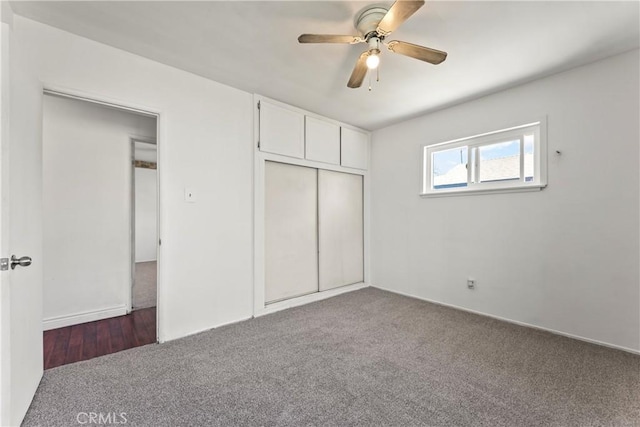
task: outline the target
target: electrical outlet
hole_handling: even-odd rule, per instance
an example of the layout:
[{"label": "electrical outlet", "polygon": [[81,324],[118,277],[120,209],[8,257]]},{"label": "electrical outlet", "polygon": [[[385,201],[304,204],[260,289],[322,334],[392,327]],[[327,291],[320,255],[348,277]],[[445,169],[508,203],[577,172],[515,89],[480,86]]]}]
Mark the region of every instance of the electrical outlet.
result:
[{"label": "electrical outlet", "polygon": [[468,290],[469,289],[475,289],[476,282],[475,279],[471,278],[468,278],[467,283]]}]

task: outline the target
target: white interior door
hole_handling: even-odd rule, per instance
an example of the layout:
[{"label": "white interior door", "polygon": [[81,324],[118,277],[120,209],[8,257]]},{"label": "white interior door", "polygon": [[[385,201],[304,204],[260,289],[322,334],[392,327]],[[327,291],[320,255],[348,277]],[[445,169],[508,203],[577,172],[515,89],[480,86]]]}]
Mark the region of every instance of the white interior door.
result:
[{"label": "white interior door", "polygon": [[2,199],[1,226],[1,257],[30,256],[34,260],[31,266],[20,266],[0,272],[1,297],[0,310],[0,377],[2,385],[0,397],[0,425],[19,425],[27,411],[43,373],[42,324],[42,170],[41,121],[42,88],[33,77],[21,69],[19,53],[13,50],[8,39],[11,35],[8,25],[2,23],[2,128],[1,137],[2,175],[0,188]]},{"label": "white interior door", "polygon": [[318,170],[319,208],[318,212],[319,228],[319,290],[322,291],[364,281],[363,210],[363,176],[326,170]]},{"label": "white interior door", "polygon": [[266,161],[265,168],[265,299],[267,303],[277,301],[318,291],[317,224],[317,169]]}]

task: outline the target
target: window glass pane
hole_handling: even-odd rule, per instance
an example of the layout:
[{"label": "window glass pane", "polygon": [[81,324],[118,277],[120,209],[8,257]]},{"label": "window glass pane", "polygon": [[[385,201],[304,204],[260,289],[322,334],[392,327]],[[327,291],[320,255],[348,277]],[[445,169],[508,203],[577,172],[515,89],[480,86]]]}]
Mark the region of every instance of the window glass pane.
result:
[{"label": "window glass pane", "polygon": [[512,180],[520,180],[520,140],[512,140],[478,147],[479,155],[479,160],[478,164],[479,170],[479,182],[490,182]]},{"label": "window glass pane", "polygon": [[524,169],[525,181],[529,182],[533,181],[534,171],[534,134],[524,135]]},{"label": "window glass pane", "polygon": [[452,149],[435,152],[432,155],[432,181],[434,189],[440,189],[460,187],[467,187],[467,166],[468,148],[465,146]]}]

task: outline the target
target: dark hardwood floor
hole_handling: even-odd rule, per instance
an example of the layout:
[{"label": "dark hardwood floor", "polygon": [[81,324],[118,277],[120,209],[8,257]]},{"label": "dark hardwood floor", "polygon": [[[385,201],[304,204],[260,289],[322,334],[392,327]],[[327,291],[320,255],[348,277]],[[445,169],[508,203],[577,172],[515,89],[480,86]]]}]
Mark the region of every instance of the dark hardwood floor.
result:
[{"label": "dark hardwood floor", "polygon": [[48,369],[63,365],[80,361],[156,342],[156,308],[152,307],[134,311],[127,315],[45,331],[44,336],[44,369]]}]

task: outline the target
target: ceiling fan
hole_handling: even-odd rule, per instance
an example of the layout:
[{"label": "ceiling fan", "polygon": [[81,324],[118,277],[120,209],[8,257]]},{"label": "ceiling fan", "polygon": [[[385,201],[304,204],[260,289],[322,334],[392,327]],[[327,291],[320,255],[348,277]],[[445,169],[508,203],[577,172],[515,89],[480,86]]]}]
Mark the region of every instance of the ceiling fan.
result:
[{"label": "ceiling fan", "polygon": [[346,43],[351,44],[368,43],[369,48],[359,56],[347,85],[351,88],[357,88],[361,86],[368,69],[377,69],[380,59],[380,46],[385,44],[390,51],[427,62],[433,64],[438,64],[444,61],[447,56],[446,52],[441,51],[401,41],[395,41],[385,42],[385,38],[396,29],[424,5],[425,0],[412,1],[398,0],[388,9],[377,6],[373,6],[366,9],[357,17],[355,26],[360,36],[342,35],[303,34],[298,37],[298,43]]}]

